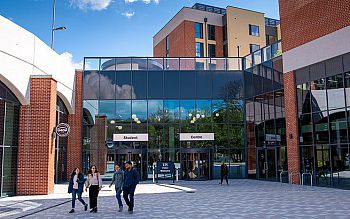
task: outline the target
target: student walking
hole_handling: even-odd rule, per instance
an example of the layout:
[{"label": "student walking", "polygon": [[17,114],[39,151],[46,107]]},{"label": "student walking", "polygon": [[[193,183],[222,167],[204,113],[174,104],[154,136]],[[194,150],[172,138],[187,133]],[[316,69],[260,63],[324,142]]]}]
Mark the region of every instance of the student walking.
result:
[{"label": "student walking", "polygon": [[220,184],[222,185],[224,177],[228,186],[229,185],[228,180],[228,169],[227,165],[223,162],[222,161],[221,168],[221,182]]},{"label": "student walking", "polygon": [[111,184],[109,186],[110,188],[113,184],[113,183],[115,184],[116,198],[118,202],[119,208],[118,212],[122,212],[123,210],[123,206],[121,198],[122,188],[123,190],[124,178],[124,171],[122,170],[121,169],[119,165],[115,165],[115,170]]},{"label": "student walking", "polygon": [[88,207],[88,206],[82,198],[82,195],[85,181],[84,176],[80,171],[79,168],[75,168],[72,173],[70,179],[68,189],[68,193],[71,193],[72,195],[72,208],[70,212],[68,213],[74,213],[75,211],[75,206],[76,196],[78,196],[78,200],[84,205],[84,210],[87,211]]},{"label": "student walking", "polygon": [[132,167],[132,163],[129,161],[128,160],[125,164],[124,180],[123,191],[123,197],[125,201],[125,202],[128,206],[128,213],[131,214],[133,213],[134,205],[134,194],[136,187],[139,182],[139,174],[136,169]]},{"label": "student walking", "polygon": [[89,170],[88,172],[86,184],[86,191],[88,187],[89,188],[89,192],[90,210],[91,208],[90,213],[97,213],[97,199],[100,189],[101,191],[102,185],[102,180],[100,174],[97,169],[95,165],[92,165]]}]

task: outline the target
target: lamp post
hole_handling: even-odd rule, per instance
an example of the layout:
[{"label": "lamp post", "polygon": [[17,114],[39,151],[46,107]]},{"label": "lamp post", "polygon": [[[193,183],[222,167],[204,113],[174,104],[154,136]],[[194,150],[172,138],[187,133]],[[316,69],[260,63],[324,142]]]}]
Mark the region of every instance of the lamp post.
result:
[{"label": "lamp post", "polygon": [[55,48],[54,47],[54,31],[59,30],[64,30],[67,28],[63,26],[61,26],[56,28],[55,25],[56,8],[56,0],[53,0],[53,13],[52,22],[51,37],[51,49]]}]

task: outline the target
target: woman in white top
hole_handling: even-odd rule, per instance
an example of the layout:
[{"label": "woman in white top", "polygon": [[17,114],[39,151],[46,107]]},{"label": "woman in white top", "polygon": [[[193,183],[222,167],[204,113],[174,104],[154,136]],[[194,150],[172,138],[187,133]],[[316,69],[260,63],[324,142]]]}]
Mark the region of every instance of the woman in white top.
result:
[{"label": "woman in white top", "polygon": [[102,187],[102,180],[100,174],[97,169],[95,165],[92,165],[89,170],[88,172],[86,184],[86,191],[88,187],[89,188],[89,192],[90,210],[91,208],[90,213],[97,213],[97,200],[98,194]]}]

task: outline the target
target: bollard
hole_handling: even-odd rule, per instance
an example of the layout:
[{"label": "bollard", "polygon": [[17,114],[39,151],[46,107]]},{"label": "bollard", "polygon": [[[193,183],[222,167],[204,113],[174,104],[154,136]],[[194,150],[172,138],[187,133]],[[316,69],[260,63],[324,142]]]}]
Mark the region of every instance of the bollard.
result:
[{"label": "bollard", "polygon": [[179,176],[178,175],[179,171],[177,167],[175,172],[176,176],[176,180],[178,183],[179,178],[178,180]]},{"label": "bollard", "polygon": [[153,164],[152,175],[153,179],[153,183],[155,183],[155,168]]}]

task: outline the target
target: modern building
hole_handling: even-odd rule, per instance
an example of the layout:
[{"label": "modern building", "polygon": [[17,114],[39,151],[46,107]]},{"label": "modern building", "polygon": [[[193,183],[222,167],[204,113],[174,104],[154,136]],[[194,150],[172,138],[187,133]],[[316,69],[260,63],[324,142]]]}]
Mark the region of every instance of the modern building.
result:
[{"label": "modern building", "polygon": [[279,0],[280,10],[283,55],[284,89],[285,101],[286,130],[288,154],[288,171],[296,174],[293,182],[298,182],[301,173],[311,173],[318,185],[333,186],[343,188],[349,188],[349,159],[349,105],[350,37],[350,2],[338,0],[332,1],[323,1],[313,0],[301,1]]},{"label": "modern building", "polygon": [[[152,179],[153,169],[157,161],[174,162],[180,172],[180,179],[199,180],[215,179],[220,177],[220,166],[222,161],[226,161],[229,165],[230,177],[239,178],[246,178],[246,172],[244,138],[244,89],[243,73],[241,69],[230,68],[229,62],[242,62],[242,59],[232,58],[210,59],[210,69],[196,68],[196,58],[105,58],[85,58],[85,63],[89,63],[83,72],[83,169],[85,173],[91,164],[97,163],[103,173],[113,170],[114,165],[131,159],[140,171],[142,180]],[[165,68],[167,62],[171,68]]]},{"label": "modern building", "polygon": [[[313,185],[350,189],[350,37],[350,10],[348,1],[326,1],[310,0],[306,1],[280,0],[281,32],[282,39],[243,57],[234,58],[196,57],[195,49],[196,41],[212,43],[221,48],[226,44],[218,40],[232,20],[242,20],[238,15],[245,10],[229,7],[224,9],[196,4],[193,8],[184,8],[153,39],[158,42],[154,51],[168,51],[162,58],[86,57],[83,70],[74,70],[70,63],[63,59],[35,36],[12,22],[0,16],[0,36],[0,188],[1,196],[17,194],[24,195],[53,193],[54,183],[66,182],[73,167],[80,167],[85,173],[89,165],[95,164],[107,179],[114,165],[130,159],[139,170],[143,180],[152,178],[154,164],[158,161],[173,161],[179,170],[180,180],[206,180],[219,178],[219,163],[224,161],[228,164],[230,178],[247,178],[278,181],[282,178],[285,182],[310,184],[312,179]],[[70,125],[70,132],[67,137],[57,135],[57,126],[62,123]],[[215,26],[215,41],[208,36],[196,39],[195,32],[207,34],[211,24]],[[267,26],[250,20],[242,26],[256,25],[267,34]],[[230,43],[228,43],[228,56],[238,56],[238,52],[230,54]],[[224,23],[221,19],[237,15]],[[196,25],[205,19],[208,25]],[[225,52],[215,49],[215,54]],[[277,25],[279,21],[268,21]],[[258,15],[265,20],[262,14],[254,12]]]},{"label": "modern building", "polygon": [[273,43],[280,39],[279,20],[269,18],[265,17],[263,13],[235,7],[229,6],[222,8],[197,3],[191,7],[183,7],[153,38],[153,53],[154,57],[242,57]]},{"label": "modern building", "polygon": [[[0,16],[0,62],[0,196],[4,196],[16,194],[28,195],[33,194],[45,194],[53,192],[55,182],[65,182],[72,167],[78,165],[70,158],[74,152],[69,150],[69,144],[74,143],[74,134],[67,138],[59,138],[54,135],[54,127],[60,123],[70,123],[72,134],[80,127],[80,123],[74,123],[75,115],[79,110],[74,110],[74,103],[80,105],[77,101],[70,101],[80,94],[74,89],[75,71],[69,61],[62,58],[34,35],[4,17]],[[80,136],[77,140],[80,142]]]}]

